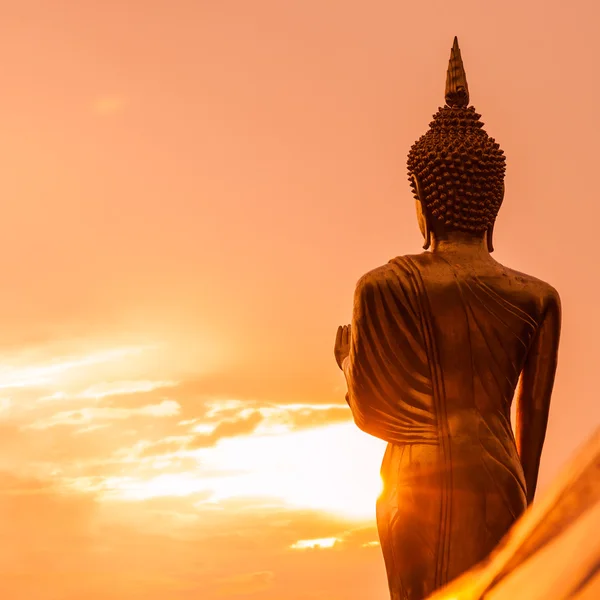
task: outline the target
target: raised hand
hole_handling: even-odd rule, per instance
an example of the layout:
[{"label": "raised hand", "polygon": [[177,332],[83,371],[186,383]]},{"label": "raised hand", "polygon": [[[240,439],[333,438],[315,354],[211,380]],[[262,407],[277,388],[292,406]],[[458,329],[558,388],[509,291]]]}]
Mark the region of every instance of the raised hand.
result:
[{"label": "raised hand", "polygon": [[339,326],[337,331],[334,348],[334,355],[339,368],[342,369],[342,364],[344,360],[349,354],[350,350],[351,332],[351,325],[346,325],[344,326]]}]

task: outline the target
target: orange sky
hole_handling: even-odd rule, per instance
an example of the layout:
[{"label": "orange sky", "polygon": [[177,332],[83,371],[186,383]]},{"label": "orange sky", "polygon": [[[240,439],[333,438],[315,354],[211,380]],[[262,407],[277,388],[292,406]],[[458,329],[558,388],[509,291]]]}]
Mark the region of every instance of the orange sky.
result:
[{"label": "orange sky", "polygon": [[596,384],[600,355],[599,273],[595,229],[600,217],[596,186],[600,45],[597,2],[444,2],[277,0],[103,0],[1,2],[0,189],[3,211],[0,226],[0,332],[0,595],[15,600],[175,600],[239,598],[262,600],[351,600],[385,598],[387,588],[373,517],[383,443],[356,430],[344,401],[344,381],[332,355],[336,327],[350,320],[353,288],[360,275],[396,255],[418,251],[421,245],[405,169],[405,156],[442,102],[446,67],[454,34],[459,36],[473,103],[507,154],[506,198],[496,228],[497,259],[550,282],[561,292],[565,314],[561,356],[541,474],[541,490],[600,420]]}]

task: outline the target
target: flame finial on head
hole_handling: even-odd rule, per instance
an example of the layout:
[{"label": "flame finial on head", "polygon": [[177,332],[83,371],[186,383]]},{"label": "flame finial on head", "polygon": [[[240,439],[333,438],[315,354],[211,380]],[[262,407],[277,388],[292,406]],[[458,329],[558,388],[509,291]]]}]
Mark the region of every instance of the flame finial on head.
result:
[{"label": "flame finial on head", "polygon": [[451,52],[447,74],[445,94],[445,99],[446,103],[449,107],[462,108],[467,108],[469,101],[469,94],[466,76],[456,35]]}]

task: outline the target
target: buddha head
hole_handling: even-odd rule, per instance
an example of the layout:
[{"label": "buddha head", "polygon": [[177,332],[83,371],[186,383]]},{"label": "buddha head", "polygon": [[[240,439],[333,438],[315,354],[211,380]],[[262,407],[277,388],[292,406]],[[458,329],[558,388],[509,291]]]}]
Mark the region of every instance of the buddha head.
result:
[{"label": "buddha head", "polygon": [[461,239],[487,237],[488,250],[493,252],[492,237],[494,224],[504,196],[505,157],[497,142],[484,131],[480,116],[469,103],[469,92],[457,38],[455,36],[447,76],[445,98],[446,103],[433,117],[429,130],[414,143],[409,152],[407,164],[410,184],[416,199],[419,224],[425,239],[425,250],[429,247],[431,233],[439,239],[447,238],[454,232],[462,232]]}]

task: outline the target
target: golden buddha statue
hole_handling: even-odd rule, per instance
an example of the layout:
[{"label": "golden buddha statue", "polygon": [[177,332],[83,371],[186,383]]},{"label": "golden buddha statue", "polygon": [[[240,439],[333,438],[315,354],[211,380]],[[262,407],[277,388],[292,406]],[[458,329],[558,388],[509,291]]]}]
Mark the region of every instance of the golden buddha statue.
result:
[{"label": "golden buddha statue", "polygon": [[[505,157],[498,144],[483,131],[480,116],[469,103],[469,92],[458,43],[455,37],[446,82],[445,106],[439,109],[427,132],[412,146],[408,158],[408,175],[416,200],[418,222],[425,241],[423,253],[398,257],[362,276],[355,290],[352,324],[338,329],[335,345],[336,361],[345,374],[348,390],[346,398],[358,428],[388,442],[381,470],[383,490],[377,504],[377,523],[392,600],[420,600],[487,557],[534,497],[557,361],[561,315],[559,294],[547,283],[501,265],[491,257],[494,223],[504,196]],[[517,405],[516,437],[509,422],[513,396]]]}]

